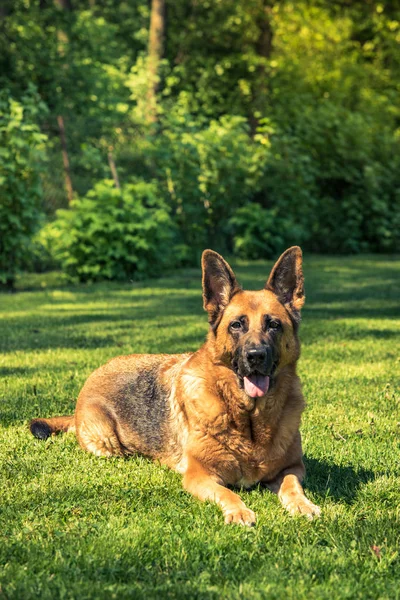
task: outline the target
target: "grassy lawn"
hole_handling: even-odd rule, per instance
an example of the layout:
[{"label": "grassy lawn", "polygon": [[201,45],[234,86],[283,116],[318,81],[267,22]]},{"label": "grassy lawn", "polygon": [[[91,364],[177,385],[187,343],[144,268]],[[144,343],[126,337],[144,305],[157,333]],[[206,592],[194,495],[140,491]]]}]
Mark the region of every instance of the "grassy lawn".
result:
[{"label": "grassy lawn", "polygon": [[[208,323],[202,308],[199,270],[180,271],[172,278],[133,284],[103,284],[68,287],[54,275],[22,277],[18,294],[0,294],[1,324],[0,351],[0,598],[30,599],[181,598],[277,599],[344,598],[400,599],[400,495],[399,450],[400,418],[399,401],[400,349],[400,258],[370,256],[355,258],[306,257],[305,268],[307,300],[301,329],[302,349],[300,372],[308,405],[303,418],[302,433],[308,471],[306,483],[308,497],[322,508],[322,518],[312,522],[285,514],[276,497],[260,488],[240,492],[245,503],[258,514],[258,525],[252,529],[224,525],[221,512],[213,505],[200,503],[181,489],[180,476],[145,459],[99,459],[80,450],[73,435],[63,435],[41,443],[28,432],[27,423],[31,417],[73,413],[77,393],[91,371],[113,356],[135,352],[182,352],[197,349],[204,339]],[[249,289],[261,288],[271,264],[242,262],[235,267],[240,280]]]}]

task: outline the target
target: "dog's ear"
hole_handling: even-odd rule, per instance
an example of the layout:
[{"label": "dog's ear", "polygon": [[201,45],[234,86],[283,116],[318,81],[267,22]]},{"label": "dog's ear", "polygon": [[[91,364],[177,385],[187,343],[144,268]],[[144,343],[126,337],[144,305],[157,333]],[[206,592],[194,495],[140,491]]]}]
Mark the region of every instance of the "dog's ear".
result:
[{"label": "dog's ear", "polygon": [[212,326],[215,324],[223,310],[229,303],[234,294],[241,289],[231,268],[227,262],[217,253],[211,250],[205,250],[202,255],[202,266],[203,304],[204,308],[209,314],[209,322]]},{"label": "dog's ear", "polygon": [[273,268],[266,284],[265,288],[274,292],[278,297],[281,303],[291,310],[295,312],[299,313],[304,304],[305,299],[304,286],[304,278],[302,268],[302,252],[299,246],[293,246],[285,251],[278,260]]}]

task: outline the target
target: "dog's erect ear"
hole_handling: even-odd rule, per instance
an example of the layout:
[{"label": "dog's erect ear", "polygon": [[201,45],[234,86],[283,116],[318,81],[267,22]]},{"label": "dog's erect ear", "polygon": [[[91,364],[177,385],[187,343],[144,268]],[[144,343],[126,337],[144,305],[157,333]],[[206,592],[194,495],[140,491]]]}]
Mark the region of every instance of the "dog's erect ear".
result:
[{"label": "dog's erect ear", "polygon": [[204,308],[209,314],[209,321],[212,326],[216,322],[223,309],[228,305],[233,295],[241,289],[231,268],[227,262],[217,253],[211,250],[205,250],[202,255],[202,266],[203,304]]},{"label": "dog's erect ear", "polygon": [[304,286],[304,280],[302,268],[302,252],[299,246],[293,246],[285,251],[278,260],[274,266],[265,287],[275,293],[283,305],[292,310],[299,312],[303,306],[305,301]]}]

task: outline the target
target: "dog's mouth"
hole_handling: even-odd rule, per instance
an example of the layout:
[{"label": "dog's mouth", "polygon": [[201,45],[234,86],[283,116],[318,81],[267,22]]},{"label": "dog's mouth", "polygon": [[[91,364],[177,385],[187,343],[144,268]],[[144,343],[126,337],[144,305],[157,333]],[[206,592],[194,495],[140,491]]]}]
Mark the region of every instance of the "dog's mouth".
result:
[{"label": "dog's mouth", "polygon": [[275,380],[275,372],[277,368],[277,362],[274,362],[271,369],[268,369],[268,375],[259,371],[255,371],[249,372],[240,368],[237,363],[234,366],[234,370],[239,379],[239,385],[246,393],[251,398],[260,398],[266,394],[274,386]]},{"label": "dog's mouth", "polygon": [[239,380],[239,385],[249,397],[254,398],[262,397],[268,393],[274,385],[275,379],[274,379],[276,370],[278,365],[278,360],[276,360],[267,368],[250,370],[247,365],[243,364],[243,360],[239,357],[235,357],[232,363],[232,367]]},{"label": "dog's mouth", "polygon": [[267,375],[263,375],[258,373],[254,373],[243,377],[243,381],[244,389],[247,395],[253,398],[261,397],[265,395],[268,391],[270,386],[270,377]]},{"label": "dog's mouth", "polygon": [[256,371],[246,374],[242,373],[240,369],[234,369],[239,379],[239,385],[249,397],[254,398],[262,397],[268,393],[274,385],[275,381],[274,375],[277,367],[276,363],[274,363],[268,375],[267,374]]}]

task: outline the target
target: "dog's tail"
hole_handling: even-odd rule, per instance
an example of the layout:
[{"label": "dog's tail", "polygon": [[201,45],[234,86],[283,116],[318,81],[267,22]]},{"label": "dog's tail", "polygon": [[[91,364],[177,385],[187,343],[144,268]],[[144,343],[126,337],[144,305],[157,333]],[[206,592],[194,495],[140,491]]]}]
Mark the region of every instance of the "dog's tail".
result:
[{"label": "dog's tail", "polygon": [[44,440],[50,436],[62,432],[67,432],[74,429],[75,425],[75,414],[70,416],[59,416],[47,419],[38,418],[31,420],[29,427],[31,432],[36,438]]}]

